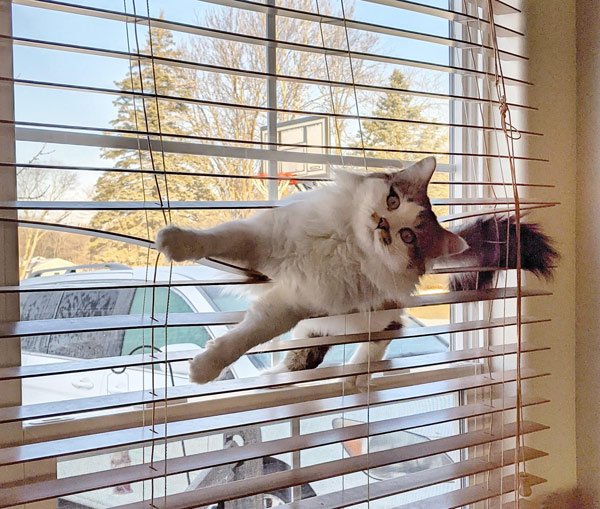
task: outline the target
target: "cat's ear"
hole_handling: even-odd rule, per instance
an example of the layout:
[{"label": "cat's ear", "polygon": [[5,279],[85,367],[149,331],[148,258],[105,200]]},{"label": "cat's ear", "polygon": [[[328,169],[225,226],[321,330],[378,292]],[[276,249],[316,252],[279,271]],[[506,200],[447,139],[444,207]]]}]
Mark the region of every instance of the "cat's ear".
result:
[{"label": "cat's ear", "polygon": [[360,185],[364,180],[366,176],[361,174],[340,169],[336,169],[334,175],[334,179],[337,184],[349,188],[354,188]]},{"label": "cat's ear", "polygon": [[407,168],[401,171],[401,173],[404,177],[409,179],[411,182],[426,189],[431,179],[436,167],[436,159],[433,157],[427,157]]},{"label": "cat's ear", "polygon": [[468,243],[461,237],[443,228],[442,227],[443,232],[442,241],[442,256],[447,256],[456,255],[466,251],[469,247]]}]

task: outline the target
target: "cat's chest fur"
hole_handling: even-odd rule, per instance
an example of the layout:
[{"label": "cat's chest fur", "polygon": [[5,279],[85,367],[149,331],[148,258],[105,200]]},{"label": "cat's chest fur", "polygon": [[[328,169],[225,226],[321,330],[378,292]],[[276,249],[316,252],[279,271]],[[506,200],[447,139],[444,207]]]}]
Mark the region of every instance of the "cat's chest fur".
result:
[{"label": "cat's chest fur", "polygon": [[384,301],[394,300],[399,301],[411,294],[418,280],[418,275],[412,270],[395,271],[386,266],[360,243],[355,226],[353,200],[335,188],[316,193],[309,198],[257,217],[263,236],[264,256],[260,257],[259,270],[267,275],[279,286],[283,286],[295,294],[298,303],[318,313],[343,313],[356,309],[364,310],[382,305]]}]

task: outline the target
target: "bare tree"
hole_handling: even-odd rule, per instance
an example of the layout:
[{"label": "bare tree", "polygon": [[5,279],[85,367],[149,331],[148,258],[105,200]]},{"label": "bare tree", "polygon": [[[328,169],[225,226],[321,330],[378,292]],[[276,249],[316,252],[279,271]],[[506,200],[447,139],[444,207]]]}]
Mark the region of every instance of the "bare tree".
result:
[{"label": "bare tree", "polygon": [[[17,168],[18,190],[18,199],[23,200],[35,200],[56,201],[62,199],[77,187],[77,178],[64,172],[26,166]],[[19,272],[21,279],[25,277],[31,262],[37,251],[42,240],[51,232],[47,230],[35,228],[23,228],[19,235],[19,249],[20,253]],[[59,223],[70,215],[70,211],[24,210],[19,213],[20,219]],[[38,161],[44,156],[50,154],[44,145],[27,163],[32,164]]]},{"label": "bare tree", "polygon": [[[230,145],[246,146],[241,141],[260,141],[267,122],[266,112],[245,109],[202,106],[190,108],[187,120],[192,131],[203,136],[234,140]],[[190,92],[196,97],[225,103],[260,106],[267,105],[267,89],[266,80],[225,73],[191,72],[194,88]],[[311,85],[289,80],[279,80],[277,86],[277,105],[279,109],[347,113],[354,111],[354,96],[351,88]],[[188,42],[184,50],[187,59],[234,69],[265,71],[265,46],[243,43],[216,38],[195,38]],[[352,82],[348,57],[323,55],[319,53],[277,48],[276,71],[282,75]],[[343,27],[327,25],[284,17],[277,17],[277,39],[299,44],[347,50],[346,32]],[[222,11],[215,10],[205,13],[199,23],[219,30],[265,37],[265,17],[256,12],[237,10],[224,17]],[[222,185],[220,180],[214,186],[213,193],[223,200],[245,200],[261,198],[262,190],[251,181],[243,180]],[[221,174],[229,173],[251,175],[260,172],[260,161],[211,158],[209,163],[213,172]],[[365,32],[352,31],[348,34],[352,51],[372,51],[377,41],[376,36]],[[368,83],[377,79],[373,69],[363,60],[353,59],[353,74],[355,81]],[[348,130],[348,124],[334,118],[332,131],[338,145],[342,142]],[[314,4],[309,0],[294,0],[285,6],[300,10],[311,10]],[[303,117],[290,113],[278,113],[278,123]],[[322,2],[321,13],[326,14],[332,10],[330,2]]]}]

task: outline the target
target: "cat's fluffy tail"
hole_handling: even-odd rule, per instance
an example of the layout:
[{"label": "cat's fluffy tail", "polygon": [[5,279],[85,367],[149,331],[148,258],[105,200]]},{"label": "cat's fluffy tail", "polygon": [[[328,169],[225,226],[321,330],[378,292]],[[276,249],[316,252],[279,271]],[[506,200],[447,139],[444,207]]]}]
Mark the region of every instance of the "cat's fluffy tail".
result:
[{"label": "cat's fluffy tail", "polygon": [[[457,259],[465,265],[484,267],[516,268],[517,253],[516,238],[516,223],[514,215],[501,218],[495,217],[481,218],[461,226],[453,231],[464,239],[469,244],[470,248],[453,259],[454,263]],[[520,226],[521,242],[521,267],[533,273],[538,277],[551,278],[554,266],[559,258],[559,253],[554,249],[552,239],[544,234],[538,224],[521,222]],[[450,279],[450,290],[471,290],[488,288],[493,284],[494,271],[483,271],[453,274]]]}]

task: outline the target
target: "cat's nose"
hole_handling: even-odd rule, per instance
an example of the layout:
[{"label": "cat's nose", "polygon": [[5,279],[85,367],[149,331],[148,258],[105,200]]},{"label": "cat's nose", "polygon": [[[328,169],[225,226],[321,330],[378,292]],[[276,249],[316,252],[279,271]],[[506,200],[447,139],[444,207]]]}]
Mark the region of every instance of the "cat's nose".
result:
[{"label": "cat's nose", "polygon": [[389,223],[385,218],[381,217],[377,226],[377,229],[389,230]]}]

